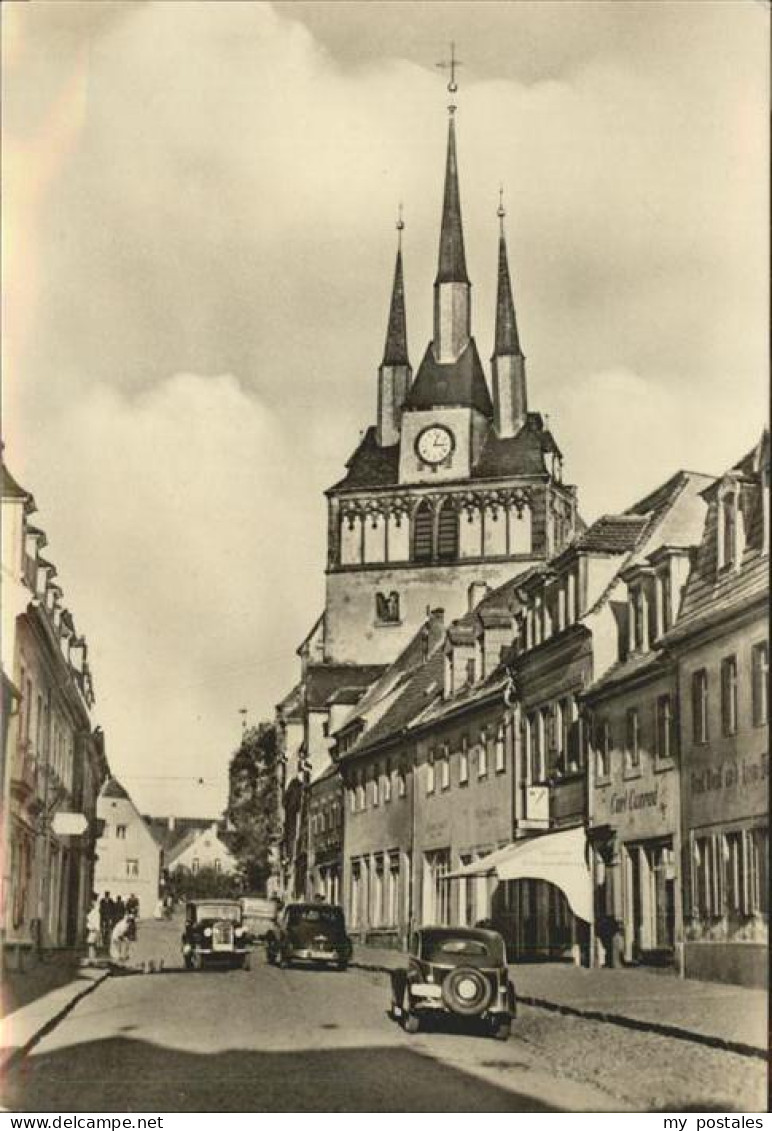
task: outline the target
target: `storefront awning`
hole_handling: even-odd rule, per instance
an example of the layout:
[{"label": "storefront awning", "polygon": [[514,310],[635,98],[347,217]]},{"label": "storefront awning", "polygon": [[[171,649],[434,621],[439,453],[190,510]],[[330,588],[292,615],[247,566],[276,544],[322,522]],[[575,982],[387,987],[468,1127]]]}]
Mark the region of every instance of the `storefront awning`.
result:
[{"label": "storefront awning", "polygon": [[573,913],[584,921],[591,921],[593,904],[591,875],[586,859],[585,829],[580,827],[531,837],[515,842],[449,874],[449,878],[495,874],[500,880],[537,879],[552,883],[563,892]]}]

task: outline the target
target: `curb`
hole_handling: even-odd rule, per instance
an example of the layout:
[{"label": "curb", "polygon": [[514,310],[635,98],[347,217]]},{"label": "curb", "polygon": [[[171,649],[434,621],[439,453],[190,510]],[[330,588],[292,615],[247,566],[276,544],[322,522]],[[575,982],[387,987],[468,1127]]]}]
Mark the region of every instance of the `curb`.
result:
[{"label": "curb", "polygon": [[[672,1038],[683,1040],[743,1056],[767,1060],[768,1052],[763,1048],[743,1042],[703,1033],[667,1023],[638,1019],[622,1014],[600,1010],[584,1009],[518,993],[517,1002],[552,1012],[615,1025],[633,1030],[652,1033]],[[354,961],[349,965],[356,968],[372,972],[391,974],[392,969],[386,966]]]},{"label": "curb", "polygon": [[111,976],[112,970],[106,969],[87,986],[65,1003],[54,1015],[44,1022],[38,1030],[22,1045],[13,1049],[4,1057],[0,1052],[0,1069],[4,1073],[15,1066],[21,1060],[47,1035],[61,1023],[80,1001],[92,993],[103,984],[105,980]]}]

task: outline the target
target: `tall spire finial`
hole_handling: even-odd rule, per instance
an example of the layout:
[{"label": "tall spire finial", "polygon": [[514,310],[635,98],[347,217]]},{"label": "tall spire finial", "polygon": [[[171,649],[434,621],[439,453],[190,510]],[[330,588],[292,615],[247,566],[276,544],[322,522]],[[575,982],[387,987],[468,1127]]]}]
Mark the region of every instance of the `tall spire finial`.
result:
[{"label": "tall spire finial", "polygon": [[450,59],[441,61],[436,64],[437,67],[449,71],[449,80],[447,85],[447,89],[451,97],[448,107],[449,114],[452,116],[457,108],[453,97],[458,90],[458,85],[456,81],[456,68],[463,64],[455,55],[455,43],[451,41]]},{"label": "tall spire finial", "polygon": [[506,213],[503,202],[503,185],[500,184],[499,189],[499,205],[497,211],[497,215],[500,222],[500,234],[504,236],[504,220]]},{"label": "tall spire finial", "polygon": [[398,250],[402,251],[402,233],[405,227],[405,224],[403,218],[403,205],[401,201],[398,206],[398,218],[396,224],[396,229],[398,233]]}]

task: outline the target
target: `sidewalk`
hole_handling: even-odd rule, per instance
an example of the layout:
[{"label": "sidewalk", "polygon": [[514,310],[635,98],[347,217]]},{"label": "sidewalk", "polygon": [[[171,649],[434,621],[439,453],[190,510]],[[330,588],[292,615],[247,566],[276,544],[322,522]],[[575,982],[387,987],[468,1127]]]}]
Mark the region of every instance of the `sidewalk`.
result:
[{"label": "sidewalk", "polygon": [[[3,1017],[0,1023],[0,1071],[4,1069],[33,1045],[62,1019],[82,997],[92,992],[111,972],[106,968],[81,967],[73,969],[69,980],[30,1000],[19,1008]],[[34,978],[35,973],[32,969],[24,977]]]},{"label": "sidewalk", "polygon": [[[754,1056],[766,1056],[768,1045],[767,1022],[767,994],[765,990],[682,979],[671,973],[640,968],[590,970],[559,963],[511,964],[510,970],[520,1001],[533,1006],[674,1036]],[[405,965],[405,956],[398,951],[357,945],[354,954],[354,965],[387,971]]]}]

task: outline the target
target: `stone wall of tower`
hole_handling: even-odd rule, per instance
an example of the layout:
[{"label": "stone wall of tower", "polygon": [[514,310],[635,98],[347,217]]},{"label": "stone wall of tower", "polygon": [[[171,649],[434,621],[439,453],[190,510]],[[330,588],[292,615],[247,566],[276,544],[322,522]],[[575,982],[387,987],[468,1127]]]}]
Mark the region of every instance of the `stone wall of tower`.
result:
[{"label": "stone wall of tower", "polygon": [[494,416],[494,427],[501,438],[515,436],[525,422],[527,415],[527,401],[524,356],[511,355],[495,356],[492,360]]},{"label": "stone wall of tower", "polygon": [[468,343],[471,334],[470,285],[462,282],[449,282],[435,285],[434,301],[435,305],[434,316],[434,350],[436,359],[442,363],[454,362],[460,355]]}]

